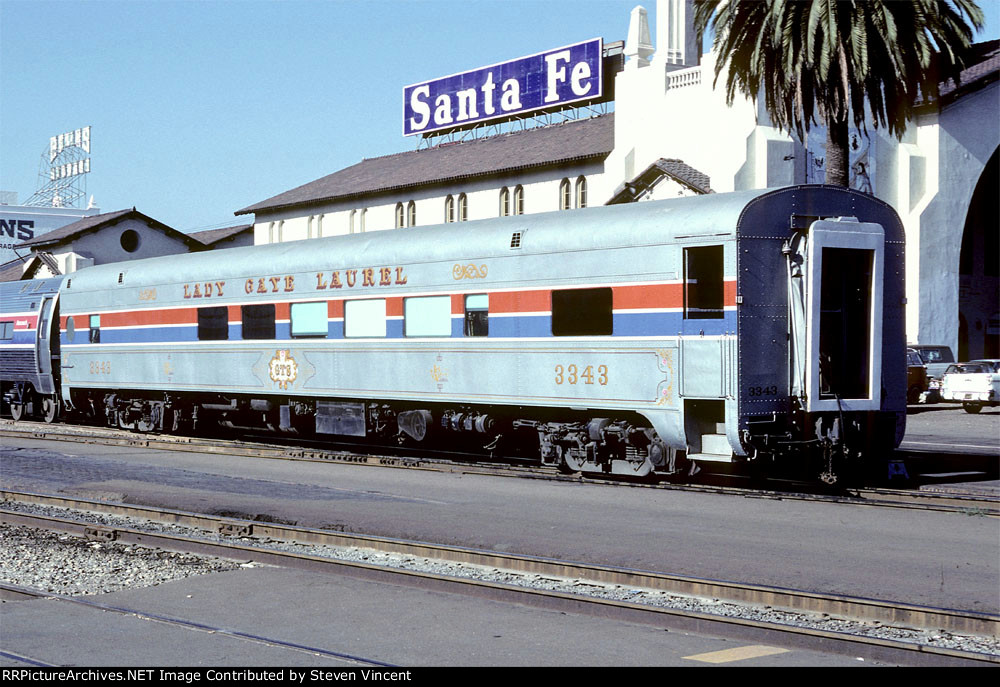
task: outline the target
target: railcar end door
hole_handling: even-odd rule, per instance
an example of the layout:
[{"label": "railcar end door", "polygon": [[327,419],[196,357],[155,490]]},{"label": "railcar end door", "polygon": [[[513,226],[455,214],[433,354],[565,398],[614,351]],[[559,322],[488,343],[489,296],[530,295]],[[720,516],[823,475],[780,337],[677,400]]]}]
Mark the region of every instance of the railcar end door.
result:
[{"label": "railcar end door", "polygon": [[880,224],[858,222],[849,217],[836,220],[818,220],[810,226],[807,266],[807,361],[806,372],[807,408],[809,412],[820,411],[879,410],[881,402],[881,385],[884,251],[884,230]]}]

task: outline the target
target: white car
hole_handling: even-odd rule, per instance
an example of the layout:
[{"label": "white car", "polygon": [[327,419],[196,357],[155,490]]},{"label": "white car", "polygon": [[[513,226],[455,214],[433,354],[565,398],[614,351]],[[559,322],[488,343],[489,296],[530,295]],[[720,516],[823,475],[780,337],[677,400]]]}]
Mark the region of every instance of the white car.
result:
[{"label": "white car", "polygon": [[969,413],[978,413],[985,406],[1000,406],[1000,359],[980,360],[950,365],[944,374],[941,387],[941,398],[947,402],[959,402],[963,404],[963,409]]}]

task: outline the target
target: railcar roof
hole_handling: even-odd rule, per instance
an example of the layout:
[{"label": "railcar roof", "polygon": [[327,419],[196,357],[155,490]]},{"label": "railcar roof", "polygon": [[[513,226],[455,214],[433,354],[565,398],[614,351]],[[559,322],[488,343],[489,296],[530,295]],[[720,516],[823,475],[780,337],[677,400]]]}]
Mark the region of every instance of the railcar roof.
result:
[{"label": "railcar roof", "polygon": [[56,293],[64,278],[63,276],[46,279],[13,281],[0,283],[0,312],[23,312],[34,309],[38,305],[41,296]]},{"label": "railcar roof", "polygon": [[520,253],[544,254],[625,246],[656,245],[685,237],[710,236],[717,237],[734,236],[741,210],[751,200],[767,191],[755,190],[585,209],[515,216],[366,233],[155,258],[90,267],[72,275],[72,290],[110,287],[118,282],[118,274],[126,273],[125,283],[172,283],[210,278],[219,279],[276,273],[299,272],[455,260],[474,260],[512,255],[511,238],[517,232],[522,233]]},{"label": "railcar roof", "polygon": [[[345,269],[451,261],[471,261],[522,254],[554,254],[628,246],[657,245],[702,237],[720,240],[735,238],[745,210],[751,205],[758,207],[751,232],[766,230],[777,236],[787,231],[789,218],[778,216],[752,201],[769,195],[783,211],[824,207],[856,208],[860,202],[893,213],[886,203],[857,191],[829,186],[807,186],[732,192],[635,203],[390,230],[130,261],[91,267],[70,275],[73,291],[115,287],[120,274],[125,272],[124,285],[149,285]],[[520,233],[520,249],[511,250],[513,234]]]}]

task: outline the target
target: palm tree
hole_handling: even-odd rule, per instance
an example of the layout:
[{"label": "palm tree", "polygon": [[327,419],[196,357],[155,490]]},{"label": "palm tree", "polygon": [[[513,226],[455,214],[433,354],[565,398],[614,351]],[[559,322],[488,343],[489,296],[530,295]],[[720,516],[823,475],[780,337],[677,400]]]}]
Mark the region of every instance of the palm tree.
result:
[{"label": "palm tree", "polygon": [[984,13],[973,0],[695,0],[695,26],[700,38],[708,28],[714,31],[713,47],[717,55],[715,82],[728,64],[726,84],[727,101],[731,106],[738,92],[756,102],[760,93],[774,125],[785,131],[794,131],[801,139],[819,117],[827,126],[826,183],[847,186],[849,170],[848,131],[850,121],[860,130],[866,130],[866,100],[875,127],[883,127],[900,139],[919,102],[937,99],[939,82],[951,78],[957,82],[966,62],[973,33],[965,18],[978,30],[984,25]]}]

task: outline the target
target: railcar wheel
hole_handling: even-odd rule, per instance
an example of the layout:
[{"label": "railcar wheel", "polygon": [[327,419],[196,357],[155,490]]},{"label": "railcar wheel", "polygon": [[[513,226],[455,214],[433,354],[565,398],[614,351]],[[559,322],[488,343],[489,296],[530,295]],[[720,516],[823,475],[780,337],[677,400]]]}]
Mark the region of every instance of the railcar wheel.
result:
[{"label": "railcar wheel", "polygon": [[42,415],[44,422],[52,424],[56,420],[59,414],[59,404],[56,398],[50,396],[43,399],[42,404]]},{"label": "railcar wheel", "polygon": [[963,408],[967,413],[974,414],[978,414],[982,409],[983,405],[981,403],[965,402],[963,404]]}]

